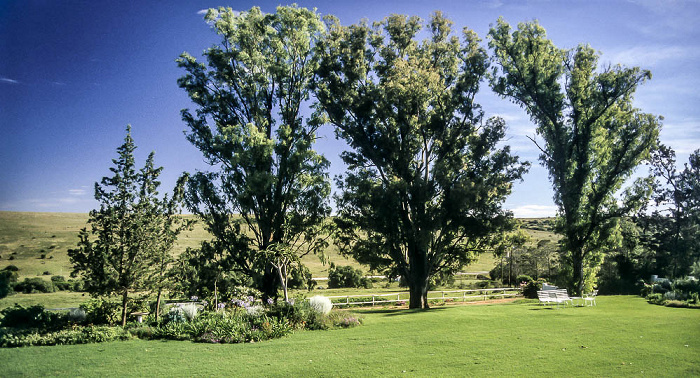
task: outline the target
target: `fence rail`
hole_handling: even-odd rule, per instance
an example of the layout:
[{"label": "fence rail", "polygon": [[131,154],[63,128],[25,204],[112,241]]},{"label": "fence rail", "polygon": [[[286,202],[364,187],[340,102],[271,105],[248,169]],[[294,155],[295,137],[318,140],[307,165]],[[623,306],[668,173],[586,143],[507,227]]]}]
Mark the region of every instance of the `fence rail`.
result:
[{"label": "fence rail", "polygon": [[[514,297],[520,294],[520,288],[495,288],[491,289],[480,289],[462,290],[440,291],[429,291],[427,301],[442,300],[448,300],[465,302],[469,299],[481,299]],[[406,292],[379,294],[365,294],[332,296],[326,296],[333,302],[333,306],[368,305],[383,304],[401,302],[408,302],[410,293]]]}]

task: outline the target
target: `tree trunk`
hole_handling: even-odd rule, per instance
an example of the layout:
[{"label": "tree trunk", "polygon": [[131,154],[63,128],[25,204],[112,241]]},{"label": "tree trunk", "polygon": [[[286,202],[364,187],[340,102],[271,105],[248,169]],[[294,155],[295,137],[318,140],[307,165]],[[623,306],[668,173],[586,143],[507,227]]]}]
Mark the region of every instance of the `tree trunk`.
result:
[{"label": "tree trunk", "polygon": [[122,315],[121,319],[122,327],[125,327],[126,323],[127,315],[128,292],[128,291],[129,290],[125,289],[122,296]]},{"label": "tree trunk", "polygon": [[157,322],[159,320],[160,312],[160,304],[162,293],[162,289],[160,286],[158,289],[156,305],[155,314],[155,318]]},{"label": "tree trunk", "polygon": [[426,280],[416,279],[409,279],[409,294],[410,292],[409,308],[414,309],[429,308],[427,297],[427,284]]},{"label": "tree trunk", "polygon": [[216,280],[215,278],[214,287],[214,310],[215,308],[218,312],[218,276]]},{"label": "tree trunk", "polygon": [[279,285],[279,276],[275,268],[269,265],[267,265],[264,270],[263,279],[261,290],[263,294],[264,299],[271,298],[277,298],[277,292]]},{"label": "tree trunk", "polygon": [[281,284],[283,291],[284,297],[284,301],[287,302],[289,301],[288,294],[287,283],[286,274],[286,270],[283,265],[279,265],[281,266],[276,267]]},{"label": "tree trunk", "polygon": [[571,289],[574,291],[573,295],[579,296],[582,294],[584,286],[584,279],[585,281],[583,266],[583,259],[580,252],[576,251],[573,256],[573,274],[572,281],[575,286]]},{"label": "tree trunk", "polygon": [[409,308],[413,309],[416,308],[429,308],[427,296],[429,277],[427,266],[427,251],[425,250],[416,248],[410,257],[409,266],[409,273],[406,278],[409,289],[410,298],[409,303]]}]

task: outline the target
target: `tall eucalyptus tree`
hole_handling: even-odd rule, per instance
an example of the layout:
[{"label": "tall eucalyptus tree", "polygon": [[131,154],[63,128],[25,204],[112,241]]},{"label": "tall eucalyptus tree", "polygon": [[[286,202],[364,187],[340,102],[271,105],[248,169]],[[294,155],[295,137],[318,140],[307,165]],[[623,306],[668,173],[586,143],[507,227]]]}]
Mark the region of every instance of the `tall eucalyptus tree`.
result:
[{"label": "tall eucalyptus tree", "polygon": [[499,118],[484,119],[484,113],[474,100],[488,67],[488,57],[474,31],[465,29],[460,38],[452,33],[452,23],[437,11],[427,24],[429,39],[417,41],[423,26],[419,18],[393,15],[371,27],[364,23],[347,27],[342,27],[336,18],[328,18],[328,36],[319,42],[317,52],[320,63],[317,75],[316,94],[322,111],[336,128],[337,135],[347,141],[352,150],[341,155],[349,170],[338,184],[343,193],[337,197],[339,237],[342,250],[374,269],[386,269],[403,277],[410,288],[410,308],[428,308],[427,291],[431,278],[453,274],[488,246],[489,236],[510,225],[510,215],[500,207],[511,190],[512,182],[520,178],[527,168],[506,147],[497,148],[505,133],[505,122]]},{"label": "tall eucalyptus tree", "polygon": [[210,9],[205,17],[222,42],[205,50],[206,65],[185,52],[178,60],[179,66],[188,72],[177,81],[196,106],[196,111],[182,110],[182,117],[189,127],[187,139],[202,152],[213,171],[192,173],[185,197],[188,208],[202,219],[213,240],[202,245],[202,251],[218,256],[225,270],[236,272],[248,277],[268,296],[276,296],[280,283],[277,270],[264,252],[272,247],[292,250],[298,257],[310,253],[322,253],[327,244],[324,235],[330,210],[327,199],[331,191],[327,173],[328,161],[313,150],[318,124],[303,118],[302,111],[309,99],[310,83],[317,66],[313,53],[314,46],[324,31],[324,25],[316,12],[294,6],[279,6],[276,13],[266,14],[256,7],[244,12],[236,12],[229,8]]},{"label": "tall eucalyptus tree", "polygon": [[537,127],[537,133],[544,139],[539,160],[548,169],[560,218],[557,231],[562,234],[563,258],[569,268],[570,286],[578,293],[591,287],[595,281],[595,275],[602,262],[604,251],[614,244],[618,219],[642,204],[642,198],[649,194],[648,184],[628,188],[626,203],[620,205],[615,196],[640,163],[649,157],[656,145],[660,127],[660,117],[642,112],[631,105],[636,87],[651,77],[651,72],[617,65],[598,69],[599,54],[589,46],[581,45],[571,50],[558,49],[547,37],[544,28],[536,22],[521,23],[514,32],[503,18],[489,31],[489,45],[493,50],[495,63],[490,81],[494,91],[524,108]]}]

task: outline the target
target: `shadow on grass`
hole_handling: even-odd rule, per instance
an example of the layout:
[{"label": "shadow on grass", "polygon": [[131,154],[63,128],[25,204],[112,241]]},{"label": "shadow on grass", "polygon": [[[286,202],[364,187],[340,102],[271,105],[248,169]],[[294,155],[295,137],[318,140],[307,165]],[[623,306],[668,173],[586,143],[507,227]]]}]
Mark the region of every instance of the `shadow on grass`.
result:
[{"label": "shadow on grass", "polygon": [[448,307],[434,307],[436,308],[422,309],[368,309],[356,310],[353,311],[362,314],[383,314],[386,316],[394,316],[409,315],[419,313],[434,312],[443,311]]}]

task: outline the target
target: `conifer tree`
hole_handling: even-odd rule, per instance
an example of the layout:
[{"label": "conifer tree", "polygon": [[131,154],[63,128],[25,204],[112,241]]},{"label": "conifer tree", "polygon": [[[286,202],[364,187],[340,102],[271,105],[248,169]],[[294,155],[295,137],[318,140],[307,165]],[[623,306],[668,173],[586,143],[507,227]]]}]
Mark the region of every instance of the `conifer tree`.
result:
[{"label": "conifer tree", "polygon": [[[121,299],[121,324],[126,325],[129,294],[137,290],[148,289],[149,278],[154,275],[153,268],[160,266],[164,263],[177,235],[183,227],[174,213],[181,194],[176,194],[171,200],[158,198],[159,175],[163,167],[154,167],[154,152],[149,155],[144,167],[140,170],[135,168],[134,152],[136,148],[131,133],[131,127],[127,125],[127,134],[122,145],[117,148],[118,157],[113,159],[112,176],[104,177],[99,183],[95,183],[95,199],[100,202],[100,208],[90,211],[87,227],[80,231],[78,248],[67,251],[74,269],[71,275],[83,277],[86,291],[93,295],[119,295]],[[176,193],[182,193],[183,182],[179,182]]]}]

